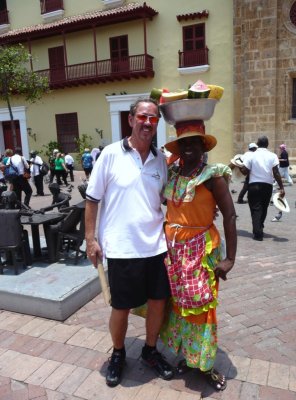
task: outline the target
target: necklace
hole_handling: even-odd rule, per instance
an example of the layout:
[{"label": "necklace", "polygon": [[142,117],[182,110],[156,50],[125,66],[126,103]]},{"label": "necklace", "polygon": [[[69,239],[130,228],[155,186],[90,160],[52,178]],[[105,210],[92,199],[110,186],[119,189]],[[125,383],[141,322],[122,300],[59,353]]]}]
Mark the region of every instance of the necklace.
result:
[{"label": "necklace", "polygon": [[[172,200],[173,203],[175,207],[179,207],[183,201],[187,193],[187,183],[182,194],[178,200],[176,199],[176,195],[177,187],[180,180],[181,173],[184,169],[180,167],[179,172],[175,178],[173,187]],[[188,182],[200,173],[203,167],[203,162],[201,161],[196,168],[194,168],[191,172],[189,176],[185,177],[188,178]]]}]

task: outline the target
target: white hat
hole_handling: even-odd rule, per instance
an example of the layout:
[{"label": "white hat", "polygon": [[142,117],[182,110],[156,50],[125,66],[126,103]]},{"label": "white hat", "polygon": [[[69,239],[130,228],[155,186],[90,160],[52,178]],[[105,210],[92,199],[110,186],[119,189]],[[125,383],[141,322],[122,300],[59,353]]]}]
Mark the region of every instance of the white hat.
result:
[{"label": "white hat", "polygon": [[60,151],[58,149],[54,149],[53,152],[54,153],[58,153]]},{"label": "white hat", "polygon": [[242,167],[243,165],[243,156],[242,154],[238,154],[234,156],[233,159],[230,160],[231,163],[238,167]]},{"label": "white hat", "polygon": [[258,148],[258,145],[255,143],[253,142],[248,145],[249,150],[254,148]]},{"label": "white hat", "polygon": [[275,207],[279,209],[281,211],[286,212],[290,212],[290,208],[288,203],[285,197],[280,197],[280,193],[278,192],[276,193],[275,193],[272,200]]}]

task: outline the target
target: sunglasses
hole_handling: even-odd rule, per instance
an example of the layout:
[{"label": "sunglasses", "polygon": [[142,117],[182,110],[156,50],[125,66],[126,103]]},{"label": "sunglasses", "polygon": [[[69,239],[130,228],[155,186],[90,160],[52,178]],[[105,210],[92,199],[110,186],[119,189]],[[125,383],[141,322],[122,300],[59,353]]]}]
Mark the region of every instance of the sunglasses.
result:
[{"label": "sunglasses", "polygon": [[140,121],[143,122],[147,122],[147,119],[149,123],[154,124],[158,123],[159,119],[159,117],[157,116],[151,116],[143,114],[136,114],[136,118]]}]

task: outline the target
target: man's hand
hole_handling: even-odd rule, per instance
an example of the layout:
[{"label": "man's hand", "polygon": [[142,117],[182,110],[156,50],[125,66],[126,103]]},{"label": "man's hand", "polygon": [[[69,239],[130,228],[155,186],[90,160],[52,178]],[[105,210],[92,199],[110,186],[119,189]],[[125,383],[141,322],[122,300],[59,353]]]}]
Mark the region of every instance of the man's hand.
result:
[{"label": "man's hand", "polygon": [[281,198],[285,197],[285,192],[284,188],[283,188],[279,190],[279,193]]},{"label": "man's hand", "polygon": [[98,260],[102,260],[103,255],[102,252],[102,251],[98,243],[95,239],[91,239],[93,240],[86,240],[86,249],[87,255],[90,261],[91,261],[95,268],[97,268]]}]

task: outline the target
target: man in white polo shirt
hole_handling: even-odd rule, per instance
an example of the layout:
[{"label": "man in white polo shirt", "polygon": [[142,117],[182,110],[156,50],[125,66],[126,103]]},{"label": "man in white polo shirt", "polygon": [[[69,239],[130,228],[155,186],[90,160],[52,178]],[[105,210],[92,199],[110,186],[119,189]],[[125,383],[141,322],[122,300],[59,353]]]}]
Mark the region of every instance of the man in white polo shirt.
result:
[{"label": "man in white polo shirt", "polygon": [[[164,155],[152,145],[152,140],[155,135],[159,118],[159,111],[157,103],[150,99],[143,99],[130,106],[129,123],[132,128],[131,136],[106,147],[95,164],[89,180],[86,196],[86,232],[87,254],[95,267],[100,259],[107,257],[112,310],[109,325],[113,343],[113,352],[110,359],[106,379],[107,386],[115,387],[120,381],[125,361],[125,349],[124,344],[128,323],[128,316],[131,309],[147,303],[146,342],[142,350],[142,358],[162,378],[168,380],[174,376],[171,367],[156,349],[156,344],[164,316],[165,304],[170,292],[164,261],[167,248],[163,228],[164,217],[161,208],[163,190],[167,180],[167,169]],[[98,205],[101,200],[98,240],[95,231]]]},{"label": "man in white polo shirt", "polygon": [[258,149],[254,152],[245,153],[243,160],[244,167],[240,169],[245,175],[249,174],[248,197],[248,201],[251,213],[253,229],[253,239],[259,241],[263,241],[263,230],[268,208],[272,194],[273,184],[273,180],[276,180],[280,189],[280,196],[284,198],[285,192],[278,168],[279,162],[277,155],[267,149],[269,143],[267,136],[260,136],[257,141]]}]

